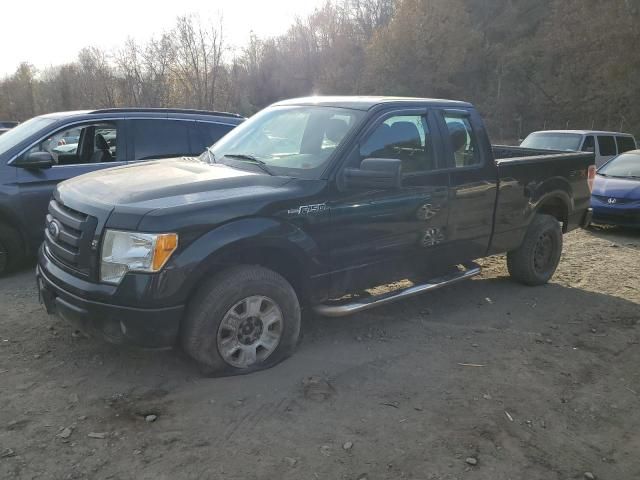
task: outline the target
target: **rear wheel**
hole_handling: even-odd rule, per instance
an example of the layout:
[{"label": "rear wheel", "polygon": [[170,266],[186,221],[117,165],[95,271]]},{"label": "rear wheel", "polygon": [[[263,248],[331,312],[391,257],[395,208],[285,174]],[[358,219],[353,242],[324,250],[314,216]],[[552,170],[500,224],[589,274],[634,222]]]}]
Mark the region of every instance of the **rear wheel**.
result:
[{"label": "rear wheel", "polygon": [[275,272],[260,266],[238,266],[222,272],[203,286],[190,303],[187,315],[182,326],[182,344],[184,349],[199,365],[204,374],[215,376],[242,374],[271,367],[291,355],[294,351],[299,337],[301,316],[299,302],[291,285],[281,276]]},{"label": "rear wheel", "polygon": [[511,277],[520,282],[532,286],[545,284],[549,281],[555,272],[561,256],[563,240],[560,224],[554,217],[544,214],[535,216],[528,229],[523,242],[519,248],[507,254],[507,265]]},{"label": "rear wheel", "polygon": [[0,224],[0,276],[4,275],[17,267],[24,258],[24,251],[19,233],[16,230],[9,226],[4,224]]}]

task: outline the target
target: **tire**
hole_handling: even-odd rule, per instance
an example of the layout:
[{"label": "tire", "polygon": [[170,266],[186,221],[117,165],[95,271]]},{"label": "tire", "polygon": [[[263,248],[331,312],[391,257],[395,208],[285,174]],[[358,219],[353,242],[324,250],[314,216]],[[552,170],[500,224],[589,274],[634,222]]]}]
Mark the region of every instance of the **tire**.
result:
[{"label": "tire", "polygon": [[5,224],[0,224],[0,277],[12,271],[20,265],[24,257],[23,243],[21,240],[20,234],[13,228]]},{"label": "tire", "polygon": [[220,273],[203,285],[190,302],[181,328],[181,341],[183,349],[199,366],[203,374],[210,376],[223,376],[244,374],[272,367],[294,353],[300,333],[301,315],[300,304],[292,286],[278,273],[260,266],[246,266],[232,267]]},{"label": "tire", "polygon": [[555,272],[561,257],[563,240],[560,224],[554,217],[544,214],[540,214],[535,216],[530,225],[521,246],[507,254],[507,264],[510,275],[514,280],[527,285],[534,286],[546,284],[551,278]]}]

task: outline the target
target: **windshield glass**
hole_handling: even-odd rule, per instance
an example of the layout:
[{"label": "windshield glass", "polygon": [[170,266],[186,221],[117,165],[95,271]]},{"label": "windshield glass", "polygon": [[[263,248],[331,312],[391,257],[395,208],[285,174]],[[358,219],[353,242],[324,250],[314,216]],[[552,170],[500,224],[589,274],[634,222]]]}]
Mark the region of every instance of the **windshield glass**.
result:
[{"label": "windshield glass", "polygon": [[598,173],[608,176],[617,177],[636,178],[640,178],[640,153],[625,153],[613,159],[598,170]]},{"label": "windshield glass", "polygon": [[252,158],[267,167],[268,171],[278,174],[302,178],[317,178],[325,169],[333,152],[364,115],[362,111],[340,108],[317,106],[283,106],[266,108],[233,130],[210,148],[211,156],[207,150],[200,157],[201,161],[209,162],[212,155],[216,162],[243,161],[250,162]]},{"label": "windshield glass", "polygon": [[522,142],[521,147],[548,150],[571,151],[578,151],[580,148],[580,143],[583,136],[579,134],[565,133],[555,133],[535,132],[531,134]]},{"label": "windshield glass", "polygon": [[55,119],[39,117],[36,117],[22,123],[0,136],[0,155],[1,155],[33,134],[43,128],[55,122]]}]

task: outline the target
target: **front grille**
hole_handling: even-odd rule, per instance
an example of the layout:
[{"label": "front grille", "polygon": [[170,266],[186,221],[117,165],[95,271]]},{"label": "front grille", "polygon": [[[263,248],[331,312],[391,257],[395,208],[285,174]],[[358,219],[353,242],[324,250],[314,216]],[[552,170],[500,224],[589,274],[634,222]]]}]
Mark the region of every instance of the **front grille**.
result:
[{"label": "front grille", "polygon": [[606,204],[610,204],[609,199],[614,200],[616,201],[612,204],[618,205],[622,205],[636,202],[639,200],[635,199],[620,198],[598,195],[594,195],[592,196]]},{"label": "front grille", "polygon": [[91,244],[98,220],[91,216],[70,208],[53,198],[49,204],[45,232],[45,245],[53,258],[63,265],[86,276],[90,275],[91,267]]}]

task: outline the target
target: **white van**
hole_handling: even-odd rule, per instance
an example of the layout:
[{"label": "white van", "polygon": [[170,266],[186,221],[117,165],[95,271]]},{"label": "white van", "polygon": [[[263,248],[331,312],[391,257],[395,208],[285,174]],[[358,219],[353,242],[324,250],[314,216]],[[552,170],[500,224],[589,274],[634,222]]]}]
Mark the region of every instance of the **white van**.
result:
[{"label": "white van", "polygon": [[549,130],[534,132],[528,135],[521,144],[521,147],[549,150],[570,151],[586,151],[595,153],[596,161],[596,167],[599,167],[618,154],[638,148],[634,137],[630,134],[614,132],[581,130]]}]

